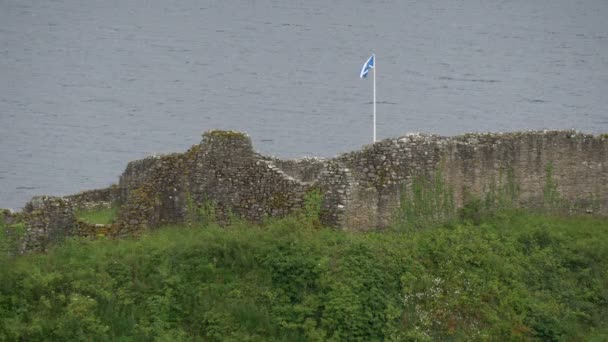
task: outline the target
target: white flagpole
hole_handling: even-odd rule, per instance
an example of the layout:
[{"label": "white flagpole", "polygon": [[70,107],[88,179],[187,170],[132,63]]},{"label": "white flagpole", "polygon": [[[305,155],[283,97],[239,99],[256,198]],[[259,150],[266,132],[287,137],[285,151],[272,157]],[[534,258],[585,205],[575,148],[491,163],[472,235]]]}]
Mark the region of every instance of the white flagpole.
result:
[{"label": "white flagpole", "polygon": [[373,141],[375,144],[376,140],[376,66],[377,62],[376,59],[375,54],[372,54],[374,62],[373,75]]}]

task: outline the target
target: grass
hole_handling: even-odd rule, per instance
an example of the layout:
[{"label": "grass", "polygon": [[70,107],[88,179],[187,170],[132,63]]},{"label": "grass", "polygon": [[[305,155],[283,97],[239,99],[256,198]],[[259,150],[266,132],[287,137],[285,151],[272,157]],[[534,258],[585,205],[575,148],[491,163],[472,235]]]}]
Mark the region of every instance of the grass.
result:
[{"label": "grass", "polygon": [[608,220],[589,217],[564,217],[515,211],[500,211],[474,220],[454,220],[446,224],[430,223],[415,230],[357,233],[316,227],[306,215],[271,220],[260,226],[241,222],[222,228],[213,224],[183,225],[166,227],[135,240],[70,240],[47,253],[0,259],[0,341],[26,340],[31,341],[101,340],[128,341],[168,340],[183,341],[352,341],[513,340],[518,341],[607,340],[608,334]]},{"label": "grass", "polygon": [[93,224],[109,224],[113,222],[117,216],[118,209],[115,207],[111,207],[109,208],[83,209],[75,211],[75,217],[85,222]]}]

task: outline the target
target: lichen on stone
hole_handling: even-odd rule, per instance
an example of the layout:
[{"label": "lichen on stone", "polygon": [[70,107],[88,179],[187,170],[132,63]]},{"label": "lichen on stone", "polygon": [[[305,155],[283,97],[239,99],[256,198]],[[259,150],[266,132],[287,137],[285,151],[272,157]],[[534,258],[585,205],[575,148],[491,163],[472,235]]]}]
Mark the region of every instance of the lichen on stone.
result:
[{"label": "lichen on stone", "polygon": [[207,137],[225,139],[232,139],[236,138],[247,139],[249,138],[247,134],[241,132],[230,130],[211,130],[204,133],[203,132],[203,137]]}]

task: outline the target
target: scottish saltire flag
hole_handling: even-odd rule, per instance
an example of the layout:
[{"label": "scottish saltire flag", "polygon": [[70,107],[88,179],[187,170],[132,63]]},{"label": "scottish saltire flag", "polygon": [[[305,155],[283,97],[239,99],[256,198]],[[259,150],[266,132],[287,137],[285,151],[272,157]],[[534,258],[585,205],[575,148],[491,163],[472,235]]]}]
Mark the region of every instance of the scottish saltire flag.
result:
[{"label": "scottish saltire flag", "polygon": [[360,73],[360,78],[366,78],[368,74],[370,69],[374,68],[374,57],[375,57],[372,53],[372,55],[366,62],[363,66]]}]

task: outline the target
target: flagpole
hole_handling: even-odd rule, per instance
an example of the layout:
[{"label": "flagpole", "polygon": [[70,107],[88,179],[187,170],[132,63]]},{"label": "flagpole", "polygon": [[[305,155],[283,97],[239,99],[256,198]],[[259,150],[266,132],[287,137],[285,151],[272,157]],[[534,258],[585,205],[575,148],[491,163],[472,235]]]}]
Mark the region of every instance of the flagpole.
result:
[{"label": "flagpole", "polygon": [[376,140],[376,66],[377,62],[376,59],[375,54],[371,54],[373,55],[374,64],[373,71],[373,141],[375,144]]}]

